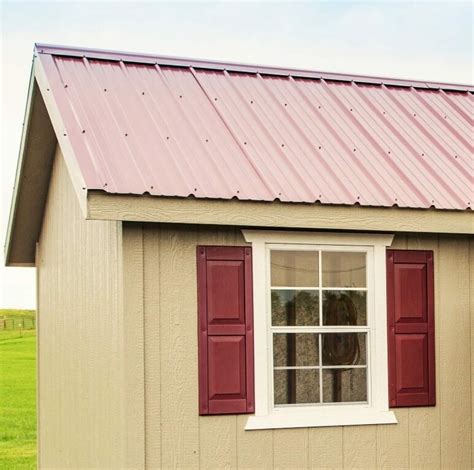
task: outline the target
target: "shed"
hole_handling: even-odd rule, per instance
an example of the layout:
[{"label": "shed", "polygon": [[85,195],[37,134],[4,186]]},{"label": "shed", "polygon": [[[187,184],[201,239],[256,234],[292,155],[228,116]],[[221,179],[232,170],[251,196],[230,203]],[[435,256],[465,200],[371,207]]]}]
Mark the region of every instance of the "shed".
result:
[{"label": "shed", "polygon": [[7,266],[36,266],[38,288],[38,456],[40,468],[471,468],[474,463],[474,205],[473,86],[371,77],[36,44],[6,246]]}]

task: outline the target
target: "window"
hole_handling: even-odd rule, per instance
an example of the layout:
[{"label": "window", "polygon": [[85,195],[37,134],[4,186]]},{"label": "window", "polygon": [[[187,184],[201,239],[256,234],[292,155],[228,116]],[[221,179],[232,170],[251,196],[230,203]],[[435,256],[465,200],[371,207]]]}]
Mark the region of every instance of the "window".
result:
[{"label": "window", "polygon": [[247,429],[355,424],[390,423],[396,422],[395,416],[388,409],[386,308],[385,287],[385,247],[391,243],[392,236],[379,235],[325,234],[287,232],[244,231],[245,239],[253,244],[255,374],[255,416],[248,418]]},{"label": "window", "polygon": [[367,402],[367,348],[369,331],[367,320],[367,251],[347,251],[335,246],[335,251],[329,251],[329,247],[322,250],[308,249],[282,248],[272,246],[269,253],[270,269],[270,295],[273,371],[273,401],[275,406],[285,406],[299,404],[314,404],[349,402]]}]

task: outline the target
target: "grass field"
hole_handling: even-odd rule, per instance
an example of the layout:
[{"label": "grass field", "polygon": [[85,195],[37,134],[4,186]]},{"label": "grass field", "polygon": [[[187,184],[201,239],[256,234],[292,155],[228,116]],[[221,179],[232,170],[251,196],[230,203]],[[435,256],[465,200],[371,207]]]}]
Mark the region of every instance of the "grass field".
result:
[{"label": "grass field", "polygon": [[[35,365],[35,349],[36,337],[35,330],[6,330],[0,329],[0,469],[36,469],[36,422],[35,399],[36,378]],[[0,318],[15,318],[15,324],[18,325],[18,319],[30,317],[30,322],[33,311],[12,311],[0,310]]]}]

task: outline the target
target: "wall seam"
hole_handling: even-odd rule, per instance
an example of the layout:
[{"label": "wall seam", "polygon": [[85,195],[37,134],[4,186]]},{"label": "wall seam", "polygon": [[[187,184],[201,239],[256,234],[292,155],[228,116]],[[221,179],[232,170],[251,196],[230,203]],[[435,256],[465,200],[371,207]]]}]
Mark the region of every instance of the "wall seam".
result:
[{"label": "wall seam", "polygon": [[473,271],[472,248],[472,238],[467,240],[468,244],[468,248],[469,278],[469,315],[471,328],[470,343],[471,355],[470,353],[471,371],[471,438],[471,467],[474,468],[474,457],[473,453],[474,451],[473,447],[474,439],[473,441],[474,424],[473,420],[474,414],[474,391],[472,387],[473,382],[474,370],[473,355],[474,357],[474,346],[472,342],[473,338],[474,325],[473,312],[473,301],[472,282],[473,280],[472,275]]},{"label": "wall seam", "polygon": [[144,228],[144,224],[141,225],[142,264],[142,291],[141,295],[142,301],[142,331],[143,353],[143,362],[142,366],[143,370],[143,418],[144,416],[143,425],[144,429],[143,430],[144,435],[143,446],[143,450],[144,454],[143,458],[144,468],[147,468],[147,393],[146,380],[147,376],[146,365],[146,323],[145,318],[146,314],[145,297],[145,260],[145,249]]}]

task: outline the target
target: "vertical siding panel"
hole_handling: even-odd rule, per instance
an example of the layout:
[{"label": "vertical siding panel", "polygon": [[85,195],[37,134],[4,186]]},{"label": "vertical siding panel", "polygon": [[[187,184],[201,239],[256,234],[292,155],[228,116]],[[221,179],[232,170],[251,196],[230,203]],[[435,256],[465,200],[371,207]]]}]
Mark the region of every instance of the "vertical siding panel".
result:
[{"label": "vertical siding panel", "polygon": [[42,399],[38,403],[39,423],[39,463],[41,468],[119,468],[124,466],[125,432],[124,427],[122,341],[121,281],[120,276],[121,224],[114,222],[84,220],[61,152],[58,146],[54,162],[39,244],[39,277],[38,281],[40,325],[38,340],[38,359],[39,371],[38,392]]},{"label": "vertical siding panel", "polygon": [[255,431],[245,431],[245,426],[248,419],[248,415],[241,415],[237,417],[237,467],[243,469],[268,469],[273,468],[273,434],[271,430]]},{"label": "vertical siding panel", "polygon": [[438,287],[439,291],[440,325],[442,334],[441,338],[442,342],[440,356],[440,388],[437,395],[440,406],[441,426],[441,466],[445,468],[471,468],[471,381],[469,376],[470,366],[470,321],[468,288],[469,278],[467,239],[463,237],[449,238],[440,237],[440,244],[439,267],[440,271]]},{"label": "vertical siding panel", "polygon": [[409,468],[409,428],[408,409],[397,409],[395,412],[399,423],[395,425],[381,425],[377,426],[377,468],[398,469]]},{"label": "vertical siding panel", "polygon": [[144,363],[144,300],[143,295],[144,291],[143,280],[143,230],[141,224],[125,225],[123,232],[123,291],[124,301],[123,324],[123,344],[122,357],[124,369],[124,422],[125,436],[124,461],[127,468],[145,468],[145,428]]},{"label": "vertical siding panel", "polygon": [[[199,418],[200,454],[200,464],[201,468],[236,468],[237,464],[237,419],[236,415],[230,415],[226,416],[205,416]],[[198,228],[198,237],[197,244],[204,245],[233,245],[235,242],[235,230],[223,228],[221,229],[210,229],[206,227]],[[196,251],[194,251],[194,263],[196,263]],[[197,318],[193,325],[197,330]]]},{"label": "vertical siding panel", "polygon": [[159,468],[161,463],[161,384],[160,349],[161,345],[160,328],[160,294],[159,289],[160,281],[159,277],[160,271],[160,236],[159,227],[155,225],[145,226],[144,233],[144,310],[145,328],[144,332],[145,342],[145,409],[146,417],[145,421],[146,439],[145,451],[146,449],[145,462],[147,468]]},{"label": "vertical siding panel", "polygon": [[376,443],[377,439],[376,432],[376,426],[352,426],[343,428],[343,442],[344,446],[343,450],[344,468],[359,468],[361,469],[376,468],[377,457],[376,452],[377,447]]},{"label": "vertical siding panel", "polygon": [[308,467],[308,429],[279,429],[273,431],[273,436],[274,468],[279,469],[303,469]]},{"label": "vertical siding panel", "polygon": [[206,416],[200,418],[200,467],[204,469],[234,469],[237,465],[237,456],[236,415],[221,415],[219,416]]},{"label": "vertical siding panel", "polygon": [[161,416],[162,420],[161,441],[162,468],[197,468],[199,464],[198,370],[197,357],[197,316],[196,269],[195,253],[197,241],[197,231],[180,229],[172,226],[161,229],[160,244],[160,326],[161,350]]},{"label": "vertical siding panel", "polygon": [[474,468],[474,237],[470,237],[469,242],[469,247],[470,287],[470,309],[471,335],[471,467]]},{"label": "vertical siding panel", "polygon": [[409,235],[407,238],[407,249],[429,250],[433,250],[434,279],[435,289],[435,356],[437,407],[430,407],[408,408],[409,426],[409,441],[410,463],[411,467],[432,469],[439,468],[441,464],[441,451],[440,444],[441,440],[440,427],[440,409],[439,405],[440,399],[439,395],[440,377],[440,352],[444,346],[440,342],[442,327],[440,320],[439,292],[440,270],[439,242],[437,236],[423,236]]},{"label": "vertical siding panel", "polygon": [[327,428],[315,428],[309,429],[309,468],[316,469],[338,469],[343,467],[343,427],[329,427]]}]

